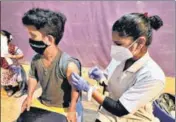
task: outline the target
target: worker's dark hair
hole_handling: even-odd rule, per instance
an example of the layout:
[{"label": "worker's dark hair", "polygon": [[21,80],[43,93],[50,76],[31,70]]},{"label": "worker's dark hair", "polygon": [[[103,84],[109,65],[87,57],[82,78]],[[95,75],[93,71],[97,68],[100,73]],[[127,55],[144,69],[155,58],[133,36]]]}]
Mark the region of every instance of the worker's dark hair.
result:
[{"label": "worker's dark hair", "polygon": [[24,25],[31,26],[29,25],[36,27],[36,29],[40,30],[41,28],[43,33],[44,32],[47,35],[52,35],[55,39],[55,44],[57,45],[59,43],[63,36],[65,23],[66,21],[66,16],[59,12],[55,12],[47,9],[35,8],[32,9],[26,12],[22,18],[22,21]]},{"label": "worker's dark hair", "polygon": [[11,42],[13,38],[11,33],[5,30],[1,30],[1,34],[7,37],[8,44],[9,43]]},{"label": "worker's dark hair", "polygon": [[147,15],[139,13],[131,13],[123,16],[115,22],[112,28],[112,31],[118,32],[120,37],[132,37],[134,41],[141,36],[145,36],[147,40],[146,42],[146,46],[149,46],[151,44],[152,40],[152,29],[158,30],[162,25],[163,27],[163,22],[159,16],[157,15],[149,17]]}]

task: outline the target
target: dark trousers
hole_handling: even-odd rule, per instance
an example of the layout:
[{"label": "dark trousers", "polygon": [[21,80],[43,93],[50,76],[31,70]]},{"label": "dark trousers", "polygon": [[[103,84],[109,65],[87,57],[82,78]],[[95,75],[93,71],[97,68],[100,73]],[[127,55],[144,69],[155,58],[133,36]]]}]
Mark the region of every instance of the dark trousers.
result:
[{"label": "dark trousers", "polygon": [[38,108],[32,107],[31,106],[30,111],[24,111],[17,120],[17,122],[68,122],[66,117],[65,116],[58,113],[52,112]]}]

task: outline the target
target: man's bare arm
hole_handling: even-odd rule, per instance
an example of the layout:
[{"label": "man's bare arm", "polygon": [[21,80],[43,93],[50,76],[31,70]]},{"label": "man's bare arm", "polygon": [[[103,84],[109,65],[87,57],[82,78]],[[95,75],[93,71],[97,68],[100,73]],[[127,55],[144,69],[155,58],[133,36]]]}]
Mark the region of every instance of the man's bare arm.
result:
[{"label": "man's bare arm", "polygon": [[29,78],[28,83],[28,97],[31,97],[31,99],[33,95],[35,90],[38,83],[36,79],[32,78]]},{"label": "man's bare arm", "polygon": [[[79,97],[79,92],[73,87],[72,86],[71,99],[71,103],[69,108],[69,112],[76,112],[76,104]],[[70,82],[70,77],[73,72],[78,73],[79,75],[80,72],[76,64],[72,62],[68,64],[67,71],[66,73],[68,81]]]}]

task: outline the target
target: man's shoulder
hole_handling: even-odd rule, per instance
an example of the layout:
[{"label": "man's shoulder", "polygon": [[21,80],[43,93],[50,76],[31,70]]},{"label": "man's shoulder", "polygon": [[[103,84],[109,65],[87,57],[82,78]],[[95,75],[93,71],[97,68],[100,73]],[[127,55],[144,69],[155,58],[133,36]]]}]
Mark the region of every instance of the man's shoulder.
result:
[{"label": "man's shoulder", "polygon": [[67,53],[65,52],[62,52],[61,57],[61,59],[68,59],[72,57]]},{"label": "man's shoulder", "polygon": [[41,59],[42,56],[39,54],[35,54],[32,59],[33,62],[35,62]]},{"label": "man's shoulder", "polygon": [[69,64],[71,65],[73,63],[77,65],[77,67],[81,68],[79,67],[81,67],[81,63],[80,60],[75,57],[72,56],[65,52],[63,52],[60,59],[59,64],[60,62],[61,67],[67,68]]},{"label": "man's shoulder", "polygon": [[75,57],[72,56],[65,52],[63,52],[61,56],[61,59],[60,60],[64,62],[71,62],[71,61],[75,62],[79,62],[79,60]]},{"label": "man's shoulder", "polygon": [[68,66],[71,66],[72,68],[72,63],[76,64],[76,65],[80,70],[81,68],[81,63],[79,62],[80,61],[75,58],[71,56],[67,53],[66,52],[62,52],[61,57],[60,55],[60,59],[58,63],[60,65],[56,65],[59,66],[59,70],[60,68],[59,72],[60,70],[62,75],[63,74],[64,77],[66,77],[66,73],[68,69]]}]

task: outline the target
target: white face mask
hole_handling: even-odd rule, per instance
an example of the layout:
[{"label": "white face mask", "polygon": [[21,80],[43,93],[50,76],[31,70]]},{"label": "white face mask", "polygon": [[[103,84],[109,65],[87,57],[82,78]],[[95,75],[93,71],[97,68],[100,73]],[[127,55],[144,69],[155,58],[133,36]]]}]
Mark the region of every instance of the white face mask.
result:
[{"label": "white face mask", "polygon": [[120,62],[124,61],[133,57],[133,55],[129,49],[134,43],[136,43],[137,40],[135,41],[127,48],[122,46],[112,45],[111,48],[111,57],[117,61],[121,61]]}]

